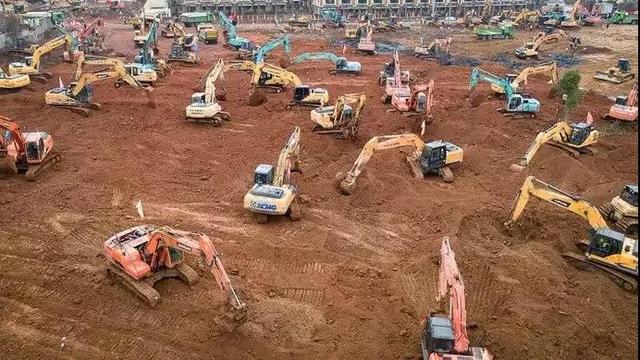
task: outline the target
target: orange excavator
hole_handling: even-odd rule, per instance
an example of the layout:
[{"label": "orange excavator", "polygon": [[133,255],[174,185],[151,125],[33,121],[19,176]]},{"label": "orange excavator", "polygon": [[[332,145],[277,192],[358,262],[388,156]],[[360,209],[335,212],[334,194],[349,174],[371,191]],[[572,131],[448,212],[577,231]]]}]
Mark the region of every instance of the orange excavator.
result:
[{"label": "orange excavator", "polygon": [[614,120],[618,120],[627,122],[638,121],[638,102],[637,104],[638,96],[638,85],[637,81],[626,97],[622,96],[618,96],[616,99],[615,104],[612,105],[608,113],[605,117],[607,119]]},{"label": "orange excavator", "polygon": [[53,139],[48,133],[40,131],[34,132],[22,132],[18,124],[5,117],[0,116],[0,172],[19,173],[25,173],[27,180],[32,180],[45,169],[49,167],[60,160],[60,156],[56,154],[52,153],[53,145]]},{"label": "orange excavator", "polygon": [[236,321],[244,318],[246,314],[246,304],[241,300],[233,287],[221,261],[220,256],[209,237],[205,234],[188,232],[165,227],[158,227],[146,225],[131,228],[116,234],[108,239],[104,244],[105,254],[110,261],[109,273],[151,306],[155,306],[160,299],[160,295],[153,287],[156,282],[164,278],[179,278],[190,286],[198,280],[198,274],[189,266],[183,262],[185,254],[200,256],[204,265],[213,275],[220,289],[225,291],[228,301],[234,312],[233,317]]},{"label": "orange excavator", "polygon": [[439,302],[448,295],[449,299],[449,315],[433,314],[426,318],[425,325],[422,333],[421,344],[423,359],[428,360],[492,360],[493,356],[486,349],[479,347],[470,347],[467,332],[465,293],[465,287],[455,259],[455,254],[451,248],[449,237],[444,237],[441,247],[440,272],[437,298]]},{"label": "orange excavator", "polygon": [[428,84],[415,85],[411,91],[410,95],[406,97],[406,93],[397,93],[392,95],[391,102],[394,108],[402,113],[406,116],[420,116],[423,129],[425,124],[429,124],[433,121],[432,106],[433,102],[434,80],[430,80]]}]

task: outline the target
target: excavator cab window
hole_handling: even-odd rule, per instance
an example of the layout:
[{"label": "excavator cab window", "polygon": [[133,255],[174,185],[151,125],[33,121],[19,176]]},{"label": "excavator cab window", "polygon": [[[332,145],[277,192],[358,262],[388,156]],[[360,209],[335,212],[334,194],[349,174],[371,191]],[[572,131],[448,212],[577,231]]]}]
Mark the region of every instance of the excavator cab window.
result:
[{"label": "excavator cab window", "polygon": [[624,240],[624,235],[609,229],[599,229],[594,234],[591,239],[589,247],[589,253],[596,256],[602,257],[606,257],[617,254],[621,254]]},{"label": "excavator cab window", "polygon": [[638,186],[636,185],[625,185],[623,189],[623,191],[620,196],[622,200],[635,207],[638,207]]},{"label": "excavator cab window", "polygon": [[424,171],[429,171],[438,170],[446,164],[446,156],[447,154],[446,145],[440,142],[435,141],[430,143],[425,144],[422,155],[421,165]]},{"label": "excavator cab window", "polygon": [[31,56],[27,56],[29,57],[25,57],[25,63],[27,66],[31,66],[33,62],[33,57]]},{"label": "excavator cab window", "polygon": [[511,83],[516,79],[518,75],[516,74],[506,74],[505,79],[510,83]]},{"label": "excavator cab window", "polygon": [[448,317],[433,316],[429,317],[424,329],[422,341],[423,351],[429,354],[433,353],[446,354],[451,354],[454,347],[454,339],[455,339],[451,322]]},{"label": "excavator cab window", "polygon": [[615,104],[620,105],[626,106],[627,104],[627,96],[617,96],[615,102]]},{"label": "excavator cab window", "polygon": [[299,86],[295,88],[294,93],[294,101],[301,101],[307,97],[309,96],[311,91],[309,86]]},{"label": "excavator cab window", "polygon": [[522,96],[517,95],[513,95],[509,100],[509,107],[508,105],[509,110],[514,110],[518,108],[522,103]]},{"label": "excavator cab window", "polygon": [[571,133],[569,139],[569,143],[576,145],[582,144],[587,138],[592,131],[592,127],[585,123],[576,123],[571,125]]},{"label": "excavator cab window", "polygon": [[264,164],[261,164],[256,167],[254,177],[254,183],[261,185],[268,185],[272,184],[273,180],[274,172],[273,166]]},{"label": "excavator cab window", "polygon": [[44,143],[42,138],[41,138],[37,140],[39,141],[31,141],[26,143],[26,150],[27,160],[30,161],[35,161],[40,160],[41,154],[41,149],[44,149]]}]

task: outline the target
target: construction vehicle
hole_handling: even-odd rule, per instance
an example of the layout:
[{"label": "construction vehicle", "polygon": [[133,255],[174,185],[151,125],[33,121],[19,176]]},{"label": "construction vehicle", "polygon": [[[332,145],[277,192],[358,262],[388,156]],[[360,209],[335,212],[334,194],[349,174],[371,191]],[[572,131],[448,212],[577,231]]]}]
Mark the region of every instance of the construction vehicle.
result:
[{"label": "construction vehicle", "polygon": [[299,159],[300,149],[301,131],[300,127],[296,127],[281,151],[275,169],[272,165],[261,164],[256,167],[254,175],[254,184],[244,197],[244,208],[254,213],[259,223],[264,223],[268,221],[269,216],[285,215],[293,221],[301,219],[301,212],[298,201],[299,190],[291,181],[291,173],[301,172]]},{"label": "construction vehicle", "polygon": [[253,51],[256,45],[247,39],[237,36],[236,27],[232,20],[226,17],[222,12],[218,12],[218,16],[220,25],[224,30],[224,36],[225,42],[224,46],[233,50],[237,51],[241,49],[245,51]]},{"label": "construction vehicle", "polygon": [[532,42],[527,42],[521,47],[516,48],[514,52],[515,56],[521,59],[538,58],[539,54],[542,44],[546,44],[554,42],[558,42],[562,37],[566,37],[567,35],[564,31],[560,30],[560,31],[548,34],[542,33],[542,32],[537,35]]},{"label": "construction vehicle", "polygon": [[493,12],[493,0],[485,0],[483,8],[480,15],[480,19],[482,23],[486,24],[490,24],[490,22]]},{"label": "construction vehicle", "polygon": [[[545,63],[535,66],[525,68],[518,75],[512,74],[506,74],[506,80],[510,82],[513,89],[517,94],[524,90],[524,85],[528,84],[528,77],[532,75],[543,74],[550,77],[550,83],[555,84],[559,78],[556,62],[548,62],[550,63]],[[496,84],[492,84],[491,87],[495,94],[504,94],[504,89]]]},{"label": "construction vehicle", "polygon": [[[620,96],[616,97],[615,103],[611,107],[608,113],[605,117],[605,119],[619,120],[624,121],[638,121],[638,105],[637,101],[638,91],[638,85],[637,80],[627,96]],[[0,75],[0,85],[2,82],[1,73]]]},{"label": "construction vehicle", "polygon": [[630,60],[626,58],[620,58],[618,62],[617,66],[609,68],[607,71],[596,71],[596,75],[593,76],[593,78],[618,84],[628,81],[635,78],[635,74],[631,73],[631,69]]},{"label": "construction vehicle", "polygon": [[577,15],[580,7],[580,1],[582,0],[576,0],[569,15],[563,20],[559,23],[561,27],[566,27],[575,28],[580,26],[576,20]]},{"label": "construction vehicle", "polygon": [[[410,96],[411,90],[407,80],[403,82],[403,74],[400,69],[400,65],[399,58],[397,51],[395,51],[393,61],[393,76],[391,77],[386,76],[386,67],[385,69],[385,73],[380,75],[379,78],[384,75],[386,77],[385,82],[385,89],[384,94],[381,98],[382,103],[386,104],[390,103],[394,95],[399,96]],[[411,76],[407,73],[406,78]]]},{"label": "construction vehicle", "polygon": [[424,58],[431,57],[443,54],[447,55],[451,53],[450,47],[452,42],[452,38],[450,35],[448,38],[440,39],[434,39],[432,42],[425,46],[422,36],[421,38],[420,45],[416,46],[414,49],[415,56],[419,58]]},{"label": "construction vehicle", "polygon": [[533,196],[570,211],[588,221],[592,229],[589,241],[581,241],[576,244],[580,250],[584,251],[584,256],[573,253],[564,253],[563,257],[579,267],[600,269],[605,272],[619,285],[628,290],[635,292],[637,288],[638,267],[638,243],[636,239],[628,238],[623,234],[610,229],[598,209],[592,204],[578,196],[561,190],[554,186],[541,181],[530,175],[525,180],[517,196],[511,211],[509,219],[505,224],[508,228],[519,219],[527,204],[530,197]]},{"label": "construction vehicle", "polygon": [[511,39],[515,37],[515,31],[512,25],[501,25],[497,27],[485,26],[477,26],[473,28],[474,33],[478,39],[482,40],[503,39]]},{"label": "construction vehicle", "polygon": [[165,21],[163,27],[161,31],[161,36],[165,38],[171,38],[175,37],[175,34],[172,27],[172,21]]},{"label": "construction vehicle", "polygon": [[29,132],[22,132],[18,124],[5,117],[0,116],[0,172],[8,172],[12,174],[19,173],[24,173],[27,180],[34,180],[40,173],[60,160],[60,156],[53,152],[53,139],[48,133],[43,131]]},{"label": "construction vehicle", "polygon": [[[394,55],[391,61],[384,64],[382,68],[379,73],[378,80],[378,85],[385,85],[388,78],[393,78],[395,75],[396,59],[396,55],[394,51]],[[400,77],[402,85],[408,85],[411,79],[411,75],[409,71],[405,70],[406,71],[400,71]]]},{"label": "construction vehicle", "polygon": [[518,117],[535,117],[535,114],[540,110],[540,102],[536,99],[527,94],[520,94],[516,93],[508,80],[499,77],[476,67],[471,71],[469,90],[472,91],[476,87],[478,80],[486,81],[497,86],[504,91],[507,100],[506,107],[498,109],[498,111],[504,113],[505,116]]},{"label": "construction vehicle", "polygon": [[211,23],[214,19],[213,14],[206,12],[185,12],[180,14],[179,20],[183,23],[185,27],[191,27],[206,23]]},{"label": "construction vehicle", "polygon": [[534,156],[542,145],[546,143],[564,150],[576,159],[581,154],[592,154],[593,152],[589,147],[597,142],[599,134],[593,127],[593,118],[589,112],[586,122],[568,123],[564,121],[560,121],[545,131],[538,133],[526,152],[520,159],[518,164],[514,164],[510,167],[514,170],[519,171],[528,166]]},{"label": "construction vehicle", "polygon": [[137,16],[133,16],[125,20],[125,24],[129,24],[132,25],[133,29],[136,30],[140,30],[143,22],[141,17]]},{"label": "construction vehicle", "polygon": [[306,61],[325,60],[330,61],[335,64],[335,69],[331,70],[331,74],[345,74],[360,75],[362,67],[360,63],[355,61],[348,61],[345,57],[340,57],[332,53],[328,52],[317,52],[315,53],[304,53],[297,56],[292,60],[292,64],[296,64],[301,63]]},{"label": "construction vehicle", "polygon": [[421,129],[422,128],[433,121],[432,106],[433,102],[434,84],[434,80],[430,80],[427,85],[423,84],[415,85],[409,94],[401,93],[397,93],[392,96],[391,103],[394,108],[402,113],[406,116],[420,116]]},{"label": "construction vehicle", "polygon": [[216,26],[210,23],[203,23],[196,26],[198,35],[198,39],[207,44],[218,44],[218,30]]},{"label": "construction vehicle", "polygon": [[605,218],[613,223],[615,228],[628,235],[637,239],[638,235],[638,188],[637,184],[628,184],[624,186],[620,195],[615,197],[609,202],[599,207],[600,213],[604,215]]},{"label": "construction vehicle", "polygon": [[521,26],[525,24],[526,23],[536,23],[537,19],[540,14],[538,10],[532,10],[522,9],[512,20],[515,25],[517,26]]},{"label": "construction vehicle", "polygon": [[44,82],[51,77],[51,74],[41,70],[41,58],[57,48],[64,45],[69,49],[73,48],[73,42],[75,41],[71,32],[55,38],[36,48],[32,56],[28,56],[24,58],[24,62],[18,62],[10,63],[8,67],[8,75],[15,75],[24,74],[29,76],[33,80]]},{"label": "construction vehicle", "polygon": [[300,15],[295,15],[294,13],[294,15],[290,17],[287,21],[287,25],[291,26],[292,27],[305,28],[309,28],[311,25],[311,20],[308,16]]},{"label": "construction vehicle", "polygon": [[31,83],[29,75],[22,74],[18,75],[7,75],[0,67],[0,92],[7,91],[15,91],[27,86]]},{"label": "construction vehicle", "polygon": [[98,17],[88,24],[83,25],[81,30],[75,31],[77,35],[74,39],[74,41],[70,41],[71,49],[66,49],[63,54],[64,61],[68,62],[72,62],[77,60],[81,53],[90,54],[92,49],[96,50],[104,47],[104,38],[96,34],[96,29],[98,26],[102,26],[102,19]]},{"label": "construction vehicle", "polygon": [[353,94],[346,94],[338,98],[335,104],[331,106],[320,106],[310,112],[311,121],[315,124],[313,131],[319,134],[331,134],[343,138],[356,138],[359,128],[359,123],[367,98],[364,93],[355,93]]},{"label": "construction vehicle", "polygon": [[346,18],[342,13],[338,11],[334,8],[322,8],[319,14],[322,21],[322,27],[327,28],[336,28],[345,26]]},{"label": "construction vehicle", "polygon": [[236,58],[245,60],[249,59],[258,64],[262,63],[268,54],[280,46],[284,48],[285,53],[287,57],[290,57],[291,51],[291,45],[289,35],[285,34],[277,38],[275,38],[264,44],[260,46],[253,49],[254,50],[249,52],[245,51],[238,51]]},{"label": "construction vehicle", "polygon": [[365,22],[357,22],[353,23],[346,23],[345,26],[345,36],[343,36],[347,39],[356,39],[361,37],[365,32],[367,28],[367,23]]},{"label": "construction vehicle", "polygon": [[195,65],[200,63],[200,59],[197,54],[197,38],[192,34],[187,34],[179,24],[171,23],[171,27],[175,35],[172,42],[170,52],[167,58],[167,63],[175,62],[188,65]]},{"label": "construction vehicle", "polygon": [[[421,337],[422,358],[426,360],[492,360],[493,356],[483,347],[469,347],[470,342],[467,333],[467,323],[465,286],[456,261],[454,252],[451,248],[449,236],[444,236],[440,250],[440,265],[437,301],[440,305],[444,299],[448,298],[449,313],[447,314],[440,310],[429,314],[425,319]],[[437,307],[442,310],[442,305]]]},{"label": "construction vehicle", "polygon": [[156,37],[158,23],[154,21],[149,27],[149,31],[147,31],[146,36],[139,54],[134,57],[134,62],[125,66],[128,68],[130,74],[139,81],[148,85],[152,84],[156,81],[158,76],[164,76],[169,69],[169,67],[164,60],[158,58],[154,55],[158,52],[157,47],[157,35]]},{"label": "construction vehicle", "polygon": [[144,85],[131,76],[125,65],[121,60],[110,58],[86,60],[82,64],[100,66],[108,66],[108,68],[94,72],[81,73],[82,65],[80,61],[74,73],[73,80],[69,85],[52,89],[45,93],[45,101],[47,105],[62,107],[81,114],[85,116],[89,115],[89,109],[100,110],[102,105],[91,102],[93,91],[90,85],[95,82],[110,79],[116,79],[116,85],[121,81],[128,84],[137,89],[144,89],[148,97],[153,88],[144,86]]},{"label": "construction vehicle", "polygon": [[212,241],[206,234],[188,232],[166,227],[158,227],[150,225],[142,225],[127,229],[116,234],[107,239],[103,246],[105,255],[110,263],[108,269],[109,273],[123,285],[152,307],[160,301],[160,294],[154,287],[155,283],[166,278],[177,278],[189,285],[195,284],[199,278],[196,271],[184,262],[186,254],[200,257],[205,268],[212,273],[218,285],[225,293],[229,304],[233,309],[237,320],[243,319],[246,315],[246,305],[240,298],[231,283],[220,258],[220,254],[214,246]]},{"label": "construction vehicle", "polygon": [[338,173],[335,179],[342,193],[346,195],[350,195],[355,191],[357,179],[372,156],[376,151],[391,149],[401,147],[412,147],[411,153],[405,157],[415,178],[419,179],[423,179],[425,174],[437,173],[445,182],[449,183],[453,181],[453,173],[449,167],[454,164],[462,161],[463,157],[463,149],[458,146],[451,143],[440,140],[425,143],[418,135],[410,133],[397,135],[377,136],[369,140],[364,146],[358,157],[351,168],[347,173]]},{"label": "construction vehicle", "polygon": [[358,52],[365,55],[375,55],[375,44],[372,39],[373,29],[369,20],[366,27],[366,32],[364,37],[360,37],[356,50]]},{"label": "construction vehicle", "polygon": [[616,10],[611,16],[608,20],[609,25],[610,24],[619,24],[628,25],[626,24],[637,25],[638,23],[638,16],[636,15],[631,15],[626,11],[620,10]]},{"label": "construction vehicle", "polygon": [[[205,79],[205,87],[204,92],[196,92],[191,97],[191,104],[186,107],[186,117],[187,121],[192,122],[208,123],[217,126],[221,126],[223,120],[230,121],[230,114],[223,111],[221,106],[216,99],[216,92],[215,81],[219,78],[224,82],[224,63],[222,59],[219,59],[215,66],[209,71]],[[224,83],[222,87],[224,91]]]}]

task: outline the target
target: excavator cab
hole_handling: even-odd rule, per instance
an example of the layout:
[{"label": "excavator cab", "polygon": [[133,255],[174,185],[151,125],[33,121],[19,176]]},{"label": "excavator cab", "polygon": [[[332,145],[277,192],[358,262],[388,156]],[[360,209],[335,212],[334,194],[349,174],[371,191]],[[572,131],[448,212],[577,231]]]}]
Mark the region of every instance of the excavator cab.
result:
[{"label": "excavator cab", "polygon": [[[633,248],[623,249],[625,237],[624,234],[617,232],[607,228],[603,228],[593,232],[588,248],[587,254],[590,256],[595,256],[601,258],[605,258],[616,255],[620,256],[624,252],[632,252],[636,257],[638,252],[637,245],[637,240]],[[613,262],[618,264],[618,261]]]},{"label": "excavator cab", "polygon": [[51,137],[48,133],[44,132],[31,132],[27,133],[24,133],[25,140],[26,154],[27,164],[36,164],[41,163],[46,156],[50,150],[52,146],[52,141]]},{"label": "excavator cab", "polygon": [[274,174],[274,170],[273,165],[261,164],[256,167],[254,174],[254,183],[258,185],[271,185],[273,181]]},{"label": "excavator cab", "polygon": [[24,58],[25,61],[25,65],[28,66],[32,66],[33,61],[33,57],[32,56],[28,56]]},{"label": "excavator cab", "polygon": [[514,83],[512,82],[519,76],[516,74],[506,74],[505,76],[505,80],[510,83]]},{"label": "excavator cab", "polygon": [[428,318],[424,328],[421,340],[423,359],[430,359],[429,355],[434,353],[443,354],[451,354],[454,348],[454,342],[455,338],[451,321],[448,317],[432,316]]},{"label": "excavator cab", "polygon": [[513,111],[514,111],[519,108],[522,104],[523,102],[523,98],[521,95],[515,94],[509,99],[508,106],[508,110]]},{"label": "excavator cab", "polygon": [[423,151],[421,157],[421,166],[424,173],[432,172],[433,171],[437,171],[446,165],[447,151],[447,143],[440,141],[432,141],[424,145]]},{"label": "excavator cab", "polygon": [[636,185],[631,185],[629,184],[624,186],[623,190],[620,196],[621,199],[630,205],[637,208],[638,206],[638,186]]},{"label": "excavator cab", "polygon": [[568,140],[569,144],[578,145],[583,144],[587,139],[593,130],[592,126],[586,123],[581,122],[577,123],[571,124],[571,133]]},{"label": "excavator cab", "polygon": [[625,58],[622,58],[618,60],[618,68],[623,72],[630,72],[630,60]]},{"label": "excavator cab", "polygon": [[308,97],[311,93],[311,88],[307,85],[300,85],[295,88],[293,97],[294,101],[301,101]]},{"label": "excavator cab", "polygon": [[198,93],[194,93],[191,97],[191,104],[205,104],[205,93],[201,92],[196,92]]}]

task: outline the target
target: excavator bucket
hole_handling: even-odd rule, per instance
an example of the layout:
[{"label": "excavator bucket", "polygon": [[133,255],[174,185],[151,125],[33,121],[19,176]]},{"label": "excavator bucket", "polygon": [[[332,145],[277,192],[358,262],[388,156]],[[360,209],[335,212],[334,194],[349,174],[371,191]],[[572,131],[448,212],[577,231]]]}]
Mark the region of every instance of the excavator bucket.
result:
[{"label": "excavator bucket", "polygon": [[267,102],[268,100],[267,96],[264,93],[264,92],[256,88],[253,88],[250,93],[246,103],[250,106],[259,106]]},{"label": "excavator bucket", "polygon": [[151,108],[155,108],[158,106],[157,105],[153,96],[153,91],[154,91],[153,87],[149,86],[144,88],[144,91],[147,98],[147,103]]}]

